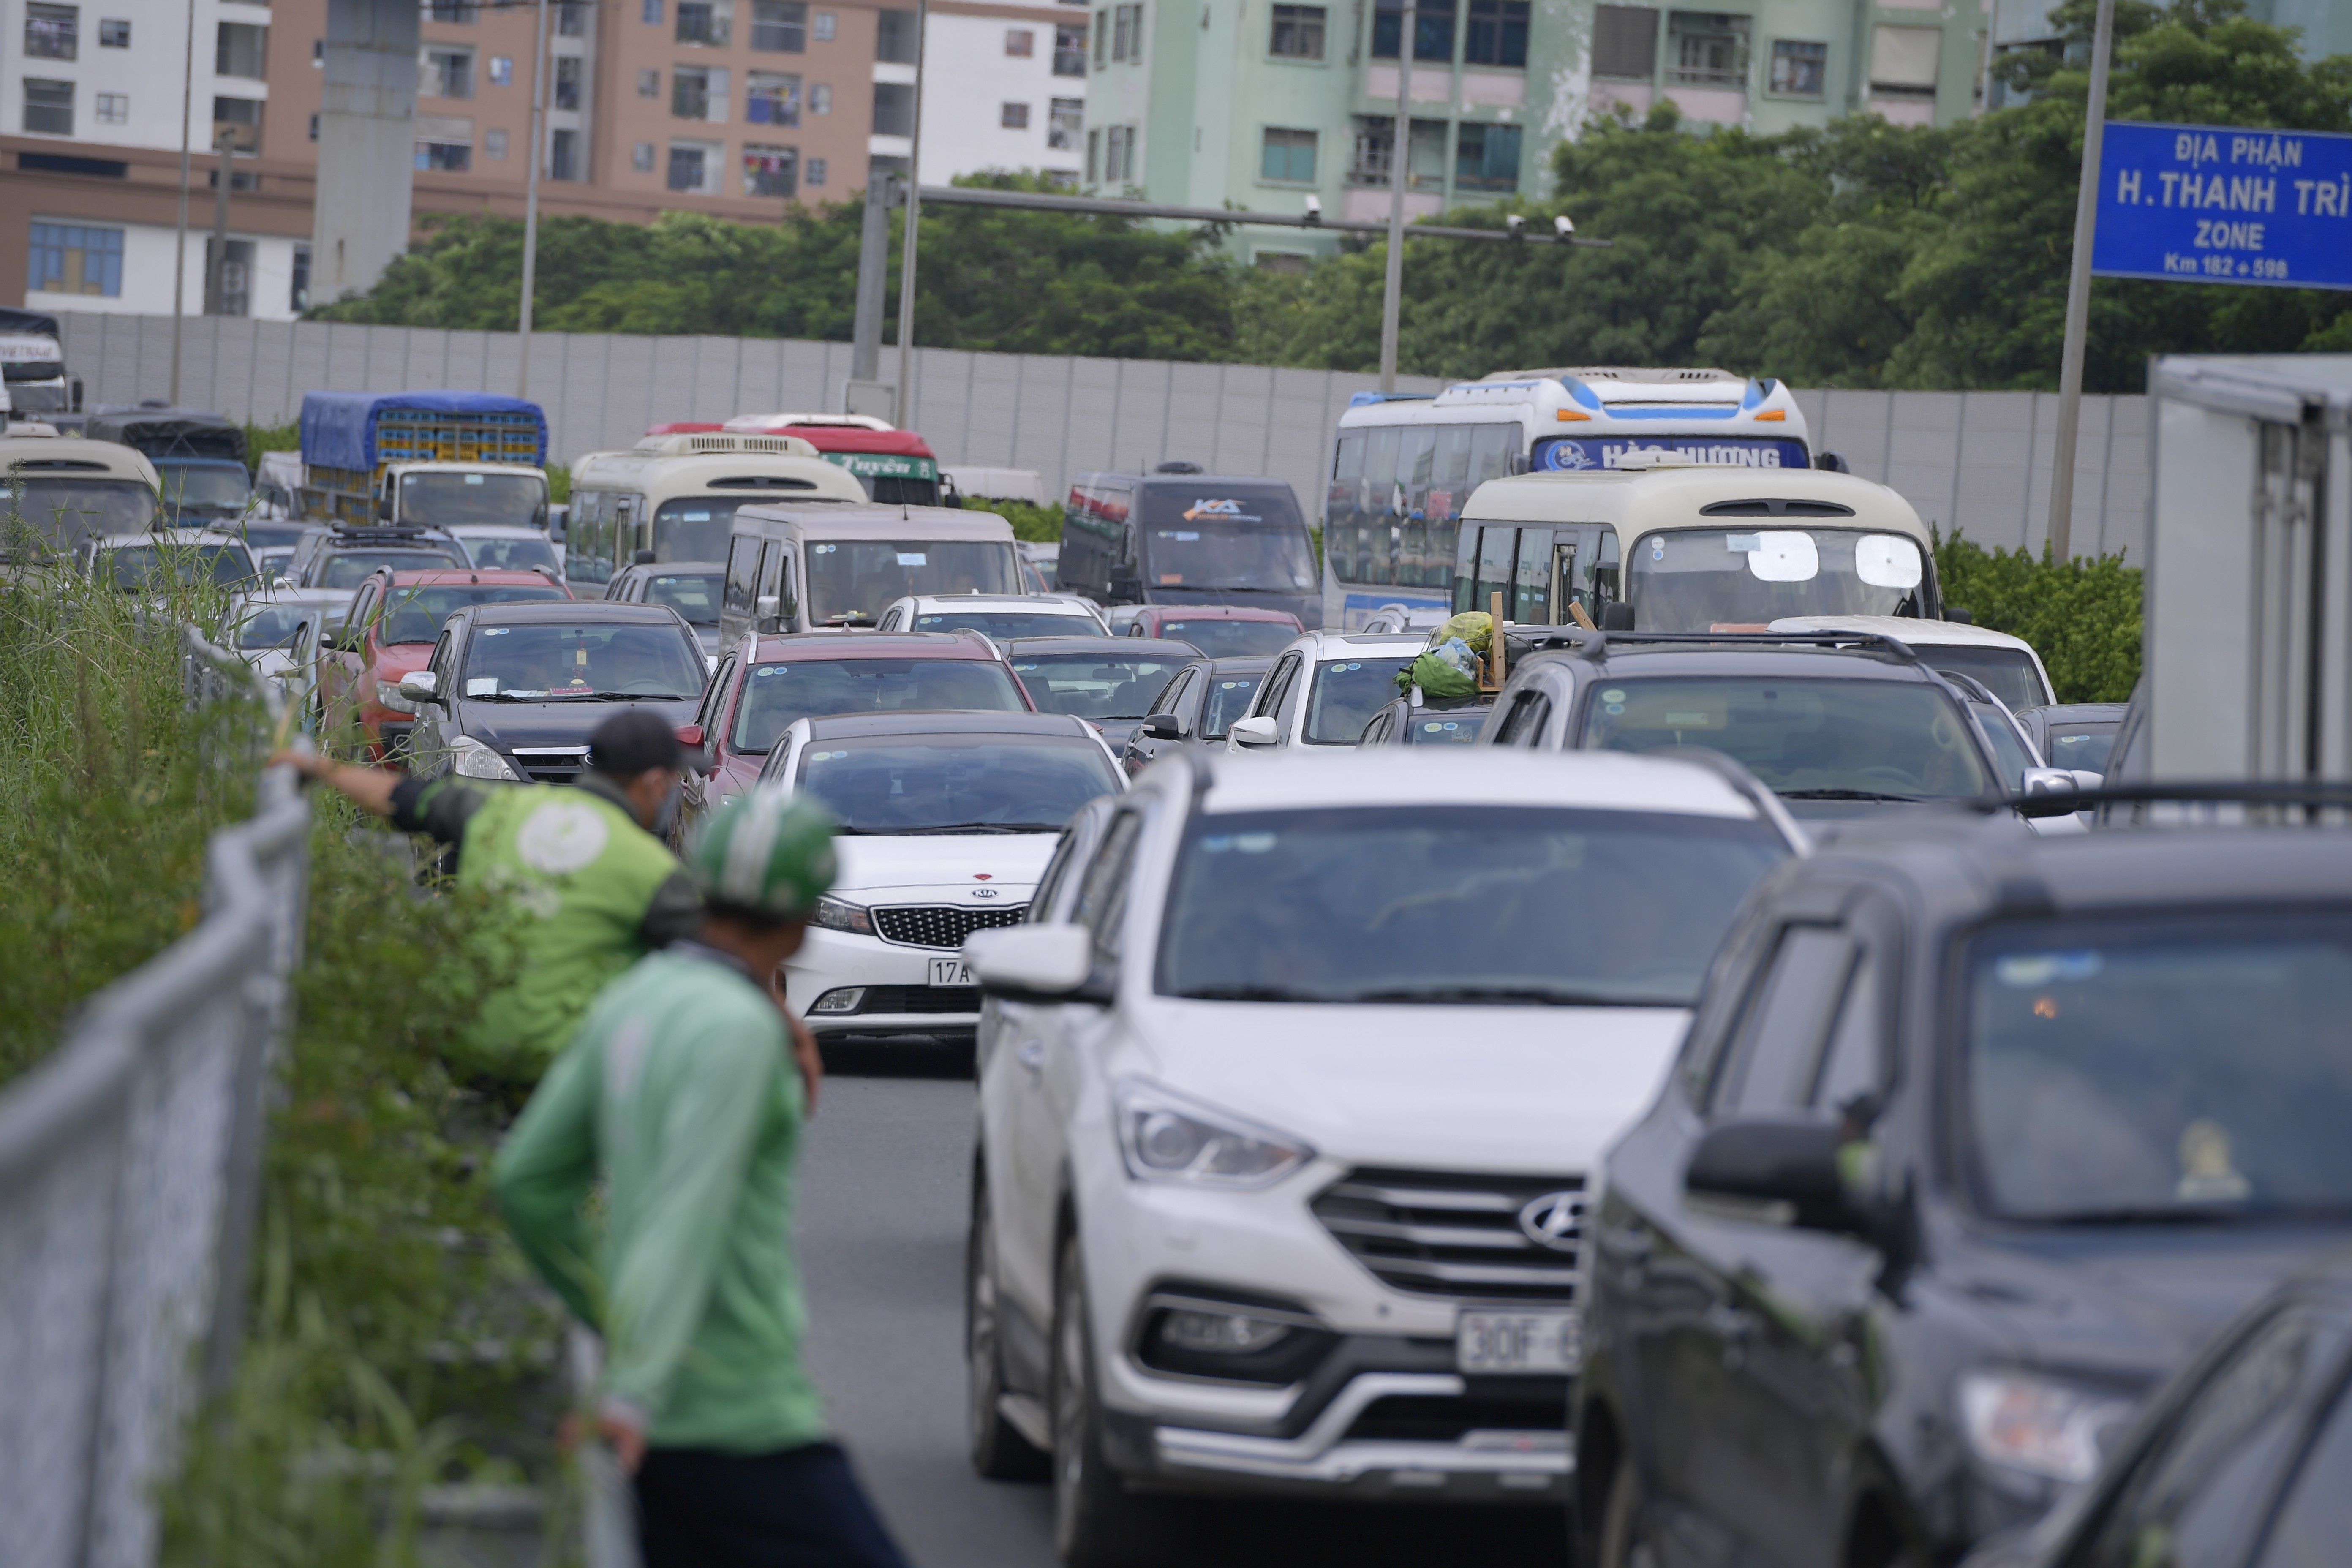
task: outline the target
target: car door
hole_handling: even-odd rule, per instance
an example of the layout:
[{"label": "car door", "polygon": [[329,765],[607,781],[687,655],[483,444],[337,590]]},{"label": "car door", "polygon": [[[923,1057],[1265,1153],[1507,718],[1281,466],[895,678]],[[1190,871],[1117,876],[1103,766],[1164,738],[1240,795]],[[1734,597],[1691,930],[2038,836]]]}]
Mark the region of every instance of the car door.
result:
[{"label": "car door", "polygon": [[1181,749],[1189,731],[1180,720],[1189,698],[1202,683],[1199,667],[1187,667],[1153,703],[1154,714],[1167,713],[1180,716],[1178,739],[1154,738],[1139,725],[1127,742],[1123,760],[1130,775],[1162,754]]},{"label": "car door", "polygon": [[1251,708],[1249,717],[1275,717],[1279,735],[1286,735],[1285,715],[1288,696],[1297,683],[1306,658],[1302,651],[1293,651],[1283,656],[1271,671]]},{"label": "car door", "polygon": [[455,703],[459,700],[455,677],[457,642],[463,632],[462,614],[446,622],[426,668],[436,679],[439,702],[418,702],[415,726],[410,737],[410,766],[421,775],[438,775],[448,768],[447,748],[455,729]]},{"label": "car door", "polygon": [[710,774],[688,772],[681,789],[681,802],[689,821],[710,806],[718,769],[728,760],[720,720],[729,700],[740,659],[740,652],[731,652],[722,658],[709,682],[693,722],[701,728],[705,750],[713,762]]},{"label": "car door", "polygon": [[373,578],[355,594],[346,616],[324,647],[320,664],[320,702],[325,729],[331,733],[355,716],[359,685],[364,677],[364,636],[381,603],[380,584]]}]

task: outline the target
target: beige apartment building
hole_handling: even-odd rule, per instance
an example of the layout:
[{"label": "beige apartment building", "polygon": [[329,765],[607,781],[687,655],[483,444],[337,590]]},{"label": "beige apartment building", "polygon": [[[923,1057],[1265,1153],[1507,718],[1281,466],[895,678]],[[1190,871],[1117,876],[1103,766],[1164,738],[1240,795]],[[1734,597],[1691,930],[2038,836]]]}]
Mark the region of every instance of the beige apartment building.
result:
[{"label": "beige apartment building", "polygon": [[[0,0],[0,300],[37,309],[171,311],[183,103],[193,149],[184,309],[202,311],[218,169],[215,137],[233,139],[225,313],[287,320],[309,304],[327,0]],[[671,209],[773,222],[793,205],[856,199],[873,165],[904,168],[912,146],[916,12],[851,0],[549,0],[548,131],[541,211],[645,223]],[[926,184],[982,165],[1076,168],[1084,88],[1050,79],[1084,73],[1086,11],[1046,0],[940,0],[932,26],[958,69],[930,73],[924,138]],[[524,212],[537,7],[467,0],[421,0],[412,231],[432,214]],[[943,25],[983,31],[989,47],[979,60],[966,37],[942,38]]]}]

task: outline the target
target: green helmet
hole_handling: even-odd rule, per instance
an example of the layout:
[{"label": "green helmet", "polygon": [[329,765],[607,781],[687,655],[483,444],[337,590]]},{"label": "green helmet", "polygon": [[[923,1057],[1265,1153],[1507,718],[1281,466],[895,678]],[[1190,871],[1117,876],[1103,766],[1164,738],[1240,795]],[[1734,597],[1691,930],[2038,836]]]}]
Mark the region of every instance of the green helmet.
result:
[{"label": "green helmet", "polygon": [[812,796],[789,796],[776,789],[756,789],[719,808],[688,850],[686,864],[705,900],[780,919],[804,919],[836,878],[836,863],[832,843],[835,824],[831,813]]}]

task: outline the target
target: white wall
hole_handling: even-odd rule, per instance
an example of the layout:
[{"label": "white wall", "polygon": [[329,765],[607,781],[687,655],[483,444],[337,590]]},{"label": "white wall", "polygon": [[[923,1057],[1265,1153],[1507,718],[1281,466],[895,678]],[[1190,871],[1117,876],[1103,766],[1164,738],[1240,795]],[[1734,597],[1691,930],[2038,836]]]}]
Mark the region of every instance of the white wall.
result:
[{"label": "white wall", "polygon": [[[30,219],[121,230],[124,236],[121,294],[114,297],[28,289],[25,298],[26,309],[56,312],[89,312],[135,316],[169,315],[173,307],[173,269],[176,231],[169,227],[47,215],[36,210]],[[232,227],[231,240],[249,240],[255,244],[255,275],[248,291],[248,308],[253,319],[278,321],[294,320],[291,294],[295,247],[305,242],[281,236],[247,234]],[[190,225],[184,258],[184,313],[201,316],[205,301],[205,263],[210,233],[211,191],[192,192]]]},{"label": "white wall", "polygon": [[[76,82],[73,142],[178,151],[184,91],[187,100],[190,145],[200,155],[210,145],[214,96],[267,100],[268,89],[260,79],[217,77],[215,72],[217,25],[222,22],[270,26],[271,8],[245,0],[194,0],[194,82],[183,81],[189,55],[188,6],[152,0],[78,0],[80,12],[79,58],[68,61],[23,54],[25,0],[0,0],[0,125],[9,135],[23,135],[23,77]],[[95,97],[100,91],[129,95],[129,121],[105,125],[97,121]],[[131,21],[131,41],[126,48],[103,47],[99,44],[100,22],[108,17]]]},{"label": "white wall", "polygon": [[[1048,147],[1052,101],[1057,98],[1084,103],[1087,79],[1052,74],[1055,25],[1087,23],[1089,14],[1085,7],[1041,3],[1017,17],[929,14],[928,42],[933,68],[925,71],[920,171],[924,184],[945,184],[956,176],[988,170],[1050,169],[1077,178],[1084,161],[1083,128],[1066,150]],[[1026,58],[1006,56],[1006,34],[1013,29],[1033,33],[1033,53]],[[1004,129],[1000,121],[1006,102],[1027,103],[1030,120],[1025,130]]]}]

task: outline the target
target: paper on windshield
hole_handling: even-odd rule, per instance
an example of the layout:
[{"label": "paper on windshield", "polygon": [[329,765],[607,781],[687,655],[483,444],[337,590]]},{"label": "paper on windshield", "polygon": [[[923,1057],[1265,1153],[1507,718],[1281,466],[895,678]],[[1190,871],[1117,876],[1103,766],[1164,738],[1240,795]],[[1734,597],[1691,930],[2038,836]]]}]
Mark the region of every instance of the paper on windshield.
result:
[{"label": "paper on windshield", "polygon": [[1797,531],[1765,531],[1751,534],[1737,533],[1726,536],[1728,550],[1746,553],[1748,571],[1758,580],[1769,582],[1808,582],[1819,574],[1819,552],[1811,534]]}]

